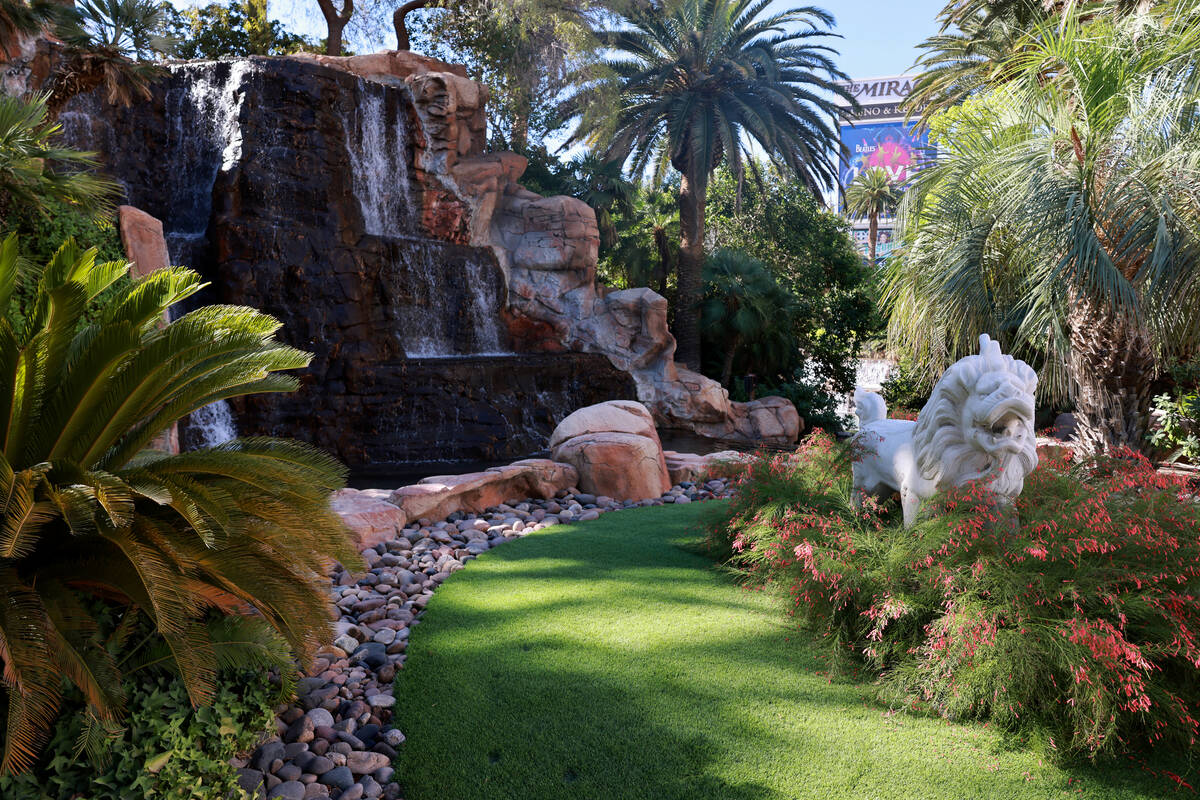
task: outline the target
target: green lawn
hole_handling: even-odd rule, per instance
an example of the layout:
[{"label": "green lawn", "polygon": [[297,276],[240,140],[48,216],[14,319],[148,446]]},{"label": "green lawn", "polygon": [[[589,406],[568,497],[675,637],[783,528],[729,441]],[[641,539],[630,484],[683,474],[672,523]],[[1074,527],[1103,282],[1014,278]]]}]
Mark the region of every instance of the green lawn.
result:
[{"label": "green lawn", "polygon": [[438,589],[421,624],[413,630],[408,663],[396,677],[397,723],[408,737],[397,763],[407,800],[622,798],[670,799],[843,798],[847,800],[1080,797],[1084,798],[1186,797],[1167,779],[1131,764],[1105,769],[1053,767],[1032,751],[1010,749],[990,728],[893,713],[874,702],[870,685],[830,681],[823,671],[820,646],[789,624],[778,599],[742,589],[697,551],[705,505],[688,505],[608,514],[593,523],[548,529],[487,553]]}]

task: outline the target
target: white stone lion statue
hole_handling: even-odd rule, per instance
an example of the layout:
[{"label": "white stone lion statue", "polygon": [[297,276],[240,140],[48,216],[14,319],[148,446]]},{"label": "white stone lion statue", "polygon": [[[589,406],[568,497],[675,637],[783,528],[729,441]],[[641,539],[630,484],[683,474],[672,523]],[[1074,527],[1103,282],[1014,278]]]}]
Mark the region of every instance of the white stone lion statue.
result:
[{"label": "white stone lion statue", "polygon": [[916,422],[887,419],[884,399],[874,392],[856,391],[854,399],[861,429],[854,439],[859,448],[853,468],[854,501],[860,505],[865,494],[881,495],[899,491],[905,528],[915,522],[921,503],[938,492],[973,481],[984,483],[995,493],[1011,500],[1021,493],[1026,475],[1038,465],[1034,428],[1034,392],[1038,381],[1035,372],[1025,363],[1001,352],[1000,345],[985,334],[980,337],[980,353],[960,359],[942,375]]}]

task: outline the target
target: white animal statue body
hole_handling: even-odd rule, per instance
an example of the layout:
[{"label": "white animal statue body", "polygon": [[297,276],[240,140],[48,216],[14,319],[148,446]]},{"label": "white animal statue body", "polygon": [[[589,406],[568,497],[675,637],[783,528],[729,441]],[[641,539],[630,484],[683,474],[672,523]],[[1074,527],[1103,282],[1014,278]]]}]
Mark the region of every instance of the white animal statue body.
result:
[{"label": "white animal statue body", "polygon": [[854,393],[860,432],[853,438],[859,449],[853,468],[854,501],[860,505],[864,494],[883,495],[899,491],[905,528],[915,523],[921,503],[941,491],[976,480],[1009,501],[1020,494],[1026,475],[1038,465],[1034,427],[1034,394],[1037,383],[1036,373],[1027,364],[1001,352],[1000,345],[985,334],[980,337],[980,353],[961,359],[944,372],[916,421],[886,419],[886,403],[877,393],[861,391]]}]

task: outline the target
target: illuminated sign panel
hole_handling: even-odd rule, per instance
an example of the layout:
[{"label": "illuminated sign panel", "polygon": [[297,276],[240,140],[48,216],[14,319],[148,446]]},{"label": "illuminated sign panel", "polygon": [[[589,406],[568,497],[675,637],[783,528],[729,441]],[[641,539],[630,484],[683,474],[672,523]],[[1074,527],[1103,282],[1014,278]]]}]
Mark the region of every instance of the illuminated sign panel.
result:
[{"label": "illuminated sign panel", "polygon": [[[849,116],[840,127],[840,137],[844,148],[839,171],[839,183],[843,191],[862,171],[874,167],[882,168],[897,182],[907,181],[930,154],[926,132],[915,132],[912,126],[904,121],[905,113],[901,105],[913,89],[915,76],[893,76],[850,81],[841,83],[860,105],[860,109]],[[892,219],[881,219],[878,247],[880,257],[891,251]],[[866,252],[867,226],[866,220],[853,220],[855,239]]]},{"label": "illuminated sign panel", "polygon": [[902,122],[847,125],[841,127],[841,140],[846,149],[840,171],[840,182],[843,187],[848,186],[860,172],[873,167],[883,168],[895,182],[906,182],[926,154],[928,141],[925,131],[918,133]]}]

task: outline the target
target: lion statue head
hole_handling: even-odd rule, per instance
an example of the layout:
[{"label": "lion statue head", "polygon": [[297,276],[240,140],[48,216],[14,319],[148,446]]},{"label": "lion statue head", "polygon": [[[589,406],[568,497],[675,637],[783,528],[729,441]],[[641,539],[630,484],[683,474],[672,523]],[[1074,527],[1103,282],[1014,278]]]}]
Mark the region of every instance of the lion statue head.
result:
[{"label": "lion statue head", "polygon": [[998,494],[1014,499],[1022,491],[1025,476],[1037,466],[1038,460],[1034,430],[1034,393],[1037,383],[1036,372],[1025,363],[1001,352],[1000,345],[985,334],[980,337],[980,353],[960,359],[946,371],[936,385],[930,399],[920,413],[912,435],[913,451],[920,476],[940,486],[960,486],[971,481],[983,483]]}]

